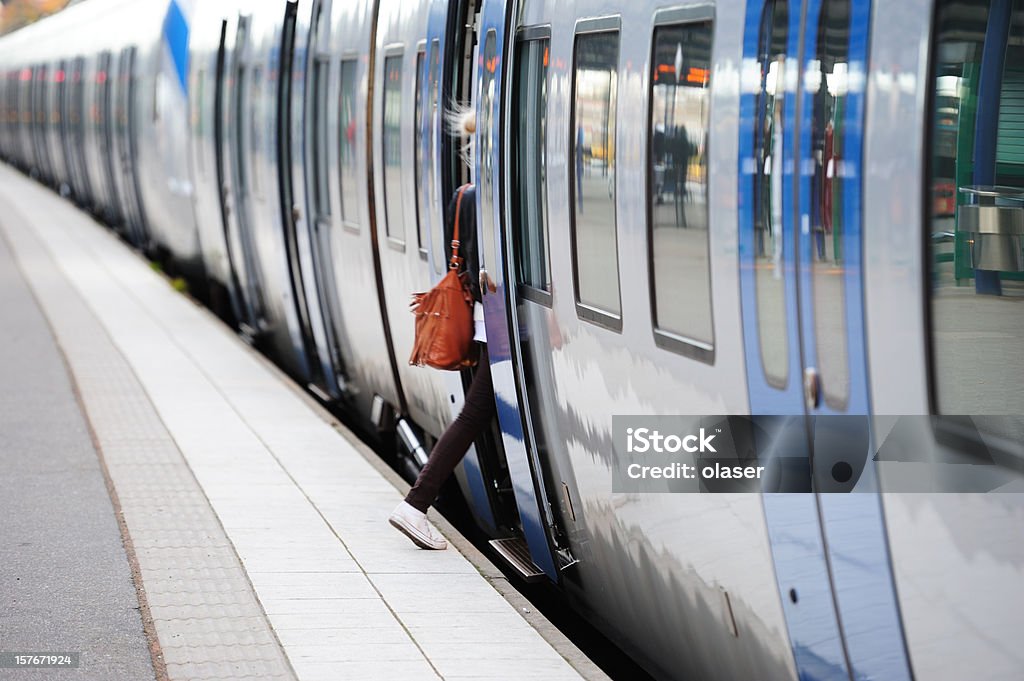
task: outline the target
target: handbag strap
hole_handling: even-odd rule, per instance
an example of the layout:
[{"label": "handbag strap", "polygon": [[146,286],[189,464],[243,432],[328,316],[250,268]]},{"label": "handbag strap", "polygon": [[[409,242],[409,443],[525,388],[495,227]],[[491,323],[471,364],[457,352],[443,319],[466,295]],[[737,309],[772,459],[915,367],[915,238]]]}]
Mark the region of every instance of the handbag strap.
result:
[{"label": "handbag strap", "polygon": [[449,265],[449,269],[458,270],[463,260],[458,255],[460,245],[459,236],[460,236],[459,227],[461,212],[461,204],[465,190],[470,186],[468,184],[460,187],[458,192],[455,211],[455,215],[453,231],[453,238],[451,242],[452,255]]}]

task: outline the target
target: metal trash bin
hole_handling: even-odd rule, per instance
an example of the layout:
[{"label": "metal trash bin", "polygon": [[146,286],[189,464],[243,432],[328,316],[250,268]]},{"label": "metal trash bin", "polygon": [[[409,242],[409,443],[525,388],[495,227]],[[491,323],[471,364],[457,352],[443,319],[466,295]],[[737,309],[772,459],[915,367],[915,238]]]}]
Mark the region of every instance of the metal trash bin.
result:
[{"label": "metal trash bin", "polygon": [[1004,186],[983,186],[973,185],[958,188],[960,192],[966,194],[970,203],[962,205],[958,208],[957,230],[967,234],[971,255],[972,267],[976,269],[1005,272],[1024,272],[1024,189]]}]

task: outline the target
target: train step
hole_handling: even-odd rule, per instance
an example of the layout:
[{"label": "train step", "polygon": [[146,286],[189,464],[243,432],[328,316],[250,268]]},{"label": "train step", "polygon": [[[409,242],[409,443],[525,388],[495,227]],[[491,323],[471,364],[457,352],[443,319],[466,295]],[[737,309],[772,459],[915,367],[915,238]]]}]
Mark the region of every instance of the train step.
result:
[{"label": "train step", "polygon": [[494,549],[511,567],[515,569],[526,582],[535,582],[545,579],[545,573],[533,563],[528,547],[524,539],[519,537],[506,538],[490,540],[489,543]]}]

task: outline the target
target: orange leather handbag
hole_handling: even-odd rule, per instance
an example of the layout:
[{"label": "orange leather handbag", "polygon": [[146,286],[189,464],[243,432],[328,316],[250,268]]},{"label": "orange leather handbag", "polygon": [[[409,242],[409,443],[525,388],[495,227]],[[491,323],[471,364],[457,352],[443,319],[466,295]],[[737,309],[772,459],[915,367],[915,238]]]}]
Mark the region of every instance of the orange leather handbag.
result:
[{"label": "orange leather handbag", "polygon": [[477,364],[473,344],[473,299],[468,282],[468,274],[461,270],[462,260],[459,256],[459,224],[463,194],[468,185],[459,188],[456,204],[451,257],[448,271],[438,284],[428,292],[414,294],[410,308],[415,316],[415,340],[409,361],[411,365],[431,367],[444,370],[456,370]]}]

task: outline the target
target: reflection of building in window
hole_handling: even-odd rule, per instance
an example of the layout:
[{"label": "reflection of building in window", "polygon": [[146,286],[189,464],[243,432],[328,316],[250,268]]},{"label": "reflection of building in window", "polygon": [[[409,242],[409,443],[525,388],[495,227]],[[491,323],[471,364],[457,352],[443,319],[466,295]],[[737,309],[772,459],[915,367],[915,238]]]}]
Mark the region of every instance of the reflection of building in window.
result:
[{"label": "reflection of building in window", "polygon": [[[931,182],[926,199],[931,219],[924,231],[929,249],[932,361],[935,407],[942,414],[1024,414],[1024,362],[1020,362],[1020,340],[1024,335],[1024,201],[1024,15],[1021,1],[965,0],[939,0],[936,10],[931,122],[929,145]],[[1017,419],[993,419],[983,427],[1011,442],[1024,442],[1024,425]]]},{"label": "reflection of building in window", "polygon": [[656,335],[662,345],[684,353],[702,357],[711,350],[714,337],[712,324],[707,189],[707,139],[709,124],[712,31],[710,21],[662,26],[655,29],[651,80],[650,105],[649,231]]},{"label": "reflection of building in window", "polygon": [[[521,40],[517,43],[516,74],[513,90],[513,111],[519,112],[514,125],[515,140],[513,145],[511,178],[515,188],[514,193],[512,226],[515,231],[516,246],[513,250],[517,260],[517,282],[536,291],[550,292],[550,270],[548,256],[548,228],[546,174],[546,128],[549,37],[539,39]],[[578,200],[582,200],[582,194],[577,187]]]},{"label": "reflection of building in window", "polygon": [[607,321],[596,317],[619,315],[621,310],[619,287],[614,175],[619,34],[610,32],[580,34],[576,41],[573,88],[573,130],[572,149],[574,206],[573,215],[574,261],[578,301],[587,311],[592,321]]},{"label": "reflection of building in window", "polygon": [[786,290],[783,278],[784,236],[784,175],[787,167],[784,128],[786,93],[796,71],[786,65],[789,21],[788,4],[783,0],[768,1],[763,8],[758,39],[758,63],[760,67],[761,85],[755,101],[756,121],[754,127],[753,224],[745,228],[754,230],[755,289],[760,355],[766,381],[774,387],[785,388],[789,372],[789,340],[787,331]]},{"label": "reflection of building in window", "polygon": [[[813,238],[811,282],[817,366],[825,402],[831,409],[846,409],[850,388],[846,294],[846,265],[843,250],[843,241],[848,229],[856,231],[859,225],[845,225],[845,188],[860,181],[854,174],[859,169],[859,161],[846,168],[843,161],[847,123],[857,115],[855,110],[848,111],[848,96],[851,82],[850,63],[850,0],[824,0],[818,22],[815,58],[808,62],[804,74],[804,88],[812,97],[811,159],[815,171],[811,178],[809,215],[802,217],[810,222]],[[862,79],[858,77],[857,88],[862,89]],[[852,201],[851,208],[858,208],[857,201]],[[864,68],[858,64],[857,74]]]}]

